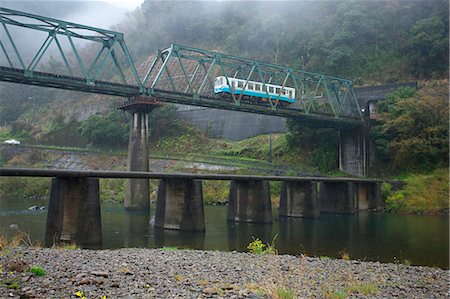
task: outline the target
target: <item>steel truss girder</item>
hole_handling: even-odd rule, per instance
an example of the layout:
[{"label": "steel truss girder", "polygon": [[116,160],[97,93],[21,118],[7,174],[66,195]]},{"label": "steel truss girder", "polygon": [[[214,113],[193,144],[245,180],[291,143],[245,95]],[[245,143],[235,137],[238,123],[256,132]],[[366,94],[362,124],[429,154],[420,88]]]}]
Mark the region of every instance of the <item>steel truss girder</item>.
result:
[{"label": "steel truss girder", "polygon": [[[32,14],[0,7],[0,20],[1,28],[6,35],[5,39],[0,41],[0,58],[4,55],[8,63],[8,67],[21,69],[25,70],[24,75],[31,78],[45,55],[49,58],[52,54],[49,49],[50,45],[54,44],[64,63],[65,70],[70,76],[74,75],[74,66],[78,68],[87,84],[94,84],[98,80],[108,61],[118,72],[114,75],[119,78],[123,84],[127,84],[126,79],[125,70],[131,73],[131,77],[140,85],[140,79],[138,75],[132,58],[125,44],[122,33],[78,24]],[[29,64],[25,62],[9,29],[13,27],[24,28],[48,35],[34,56]],[[90,63],[84,59],[80,53],[80,49],[75,44],[74,39],[80,39],[90,42],[91,47],[90,51],[95,50],[93,45],[99,45],[100,49],[96,54],[94,61]],[[67,41],[70,49],[64,49],[60,44],[63,39]],[[127,64],[125,69],[121,64],[120,59],[117,55],[119,50],[122,59]],[[19,65],[15,66],[10,56],[18,59]],[[69,53],[73,56],[72,62],[67,58]],[[13,49],[8,54],[7,44]]]},{"label": "steel truss girder", "polygon": [[[258,113],[305,119],[313,123],[352,126],[362,124],[362,115],[351,80],[298,70],[260,61],[174,44],[158,53],[147,69],[137,69],[125,43],[122,33],[82,25],[12,10],[0,7],[0,21],[7,38],[0,41],[0,56],[8,64],[0,66],[0,80],[4,81],[128,97],[145,96],[168,102]],[[250,81],[262,82],[267,99],[259,104],[241,94],[235,94],[233,86],[229,101],[223,100],[213,92],[213,80],[218,76],[233,77],[243,79],[247,87]],[[11,25],[47,33],[47,37],[29,64],[25,63],[8,29]],[[68,75],[60,75],[38,70],[37,67],[53,42],[56,46]],[[281,89],[274,100],[270,98],[265,84],[271,84],[294,88],[296,92],[296,103],[287,107],[281,105]],[[75,37],[99,45],[100,49],[91,62],[84,60],[74,42]],[[116,71],[115,78],[119,83],[99,78],[108,62]],[[68,41],[71,53],[60,45],[62,38]],[[74,74],[74,64],[81,72],[81,76]],[[13,59],[19,60],[19,65],[14,65]],[[7,45],[14,50],[8,52]],[[68,54],[72,55],[72,60],[68,59]]]},{"label": "steel truss girder", "polygon": [[[149,92],[145,95],[154,96],[151,91],[156,88],[162,89],[166,88],[175,91],[183,89],[193,100],[206,96],[211,96],[211,91],[205,93],[205,86],[212,85],[214,77],[221,76],[239,78],[244,81],[244,88],[248,86],[249,81],[256,81],[261,82],[266,92],[267,101],[270,107],[266,108],[275,110],[279,109],[281,90],[275,99],[270,99],[265,85],[271,83],[283,87],[293,87],[296,91],[297,103],[299,112],[307,115],[326,114],[334,118],[350,118],[363,119],[357,100],[354,95],[352,82],[346,79],[308,72],[244,58],[175,44],[168,48],[160,51],[155,61],[159,59],[161,63],[160,67],[151,66],[151,70],[147,71],[143,88]],[[243,93],[235,94],[235,87],[229,84],[231,90],[230,97],[234,106],[242,105]],[[187,71],[189,64],[196,67],[191,72]],[[176,71],[176,65],[180,66],[178,76],[173,75]],[[202,78],[196,85],[193,81],[198,77]],[[204,69],[203,73],[199,75],[199,69]],[[152,82],[148,87],[148,80]],[[165,72],[167,77],[163,78]],[[170,82],[170,86],[166,83]]]}]

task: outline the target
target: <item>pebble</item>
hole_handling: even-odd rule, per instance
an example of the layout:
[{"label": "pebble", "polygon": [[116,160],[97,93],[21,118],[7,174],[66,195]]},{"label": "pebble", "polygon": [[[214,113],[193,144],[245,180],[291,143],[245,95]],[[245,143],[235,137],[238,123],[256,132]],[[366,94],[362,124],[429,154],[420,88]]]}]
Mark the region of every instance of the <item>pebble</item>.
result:
[{"label": "pebble", "polygon": [[92,271],[91,274],[95,276],[99,276],[107,278],[109,275],[109,273],[104,271]]},{"label": "pebble", "polygon": [[[104,296],[111,298],[258,298],[265,292],[265,297],[270,297],[272,291],[282,287],[290,290],[295,294],[295,298],[325,298],[340,290],[348,290],[352,285],[354,290],[348,297],[361,298],[449,298],[450,271],[441,269],[356,261],[349,261],[285,255],[273,256],[260,256],[246,253],[186,250],[167,251],[154,249],[76,250],[18,248],[0,256],[0,264],[4,269],[13,256],[21,256],[29,264],[40,264],[48,273],[43,277],[33,277],[29,273],[4,271],[0,273],[0,282],[15,277],[20,281],[20,290],[9,290],[5,284],[0,284],[0,296],[46,298],[72,298],[77,291],[85,291],[86,298],[97,298]],[[364,293],[357,289],[366,286],[372,286],[372,293]]]}]

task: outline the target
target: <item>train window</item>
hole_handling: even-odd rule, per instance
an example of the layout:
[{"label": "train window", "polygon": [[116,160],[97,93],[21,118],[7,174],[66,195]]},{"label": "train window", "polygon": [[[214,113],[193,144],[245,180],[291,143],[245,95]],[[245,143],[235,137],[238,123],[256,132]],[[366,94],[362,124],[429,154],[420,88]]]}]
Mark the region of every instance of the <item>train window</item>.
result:
[{"label": "train window", "polygon": [[275,88],[275,93],[278,94],[280,93],[280,88]]},{"label": "train window", "polygon": [[241,89],[243,89],[244,85],[244,82],[242,81],[237,81],[238,83],[237,87]]},{"label": "train window", "polygon": [[248,83],[248,88],[246,89],[254,90],[254,83]]},{"label": "train window", "polygon": [[262,84],[258,84],[257,86],[257,90],[261,92],[263,91],[263,85]]},{"label": "train window", "polygon": [[274,92],[274,87],[271,87],[271,85],[268,89],[269,91],[268,92],[273,94]]}]

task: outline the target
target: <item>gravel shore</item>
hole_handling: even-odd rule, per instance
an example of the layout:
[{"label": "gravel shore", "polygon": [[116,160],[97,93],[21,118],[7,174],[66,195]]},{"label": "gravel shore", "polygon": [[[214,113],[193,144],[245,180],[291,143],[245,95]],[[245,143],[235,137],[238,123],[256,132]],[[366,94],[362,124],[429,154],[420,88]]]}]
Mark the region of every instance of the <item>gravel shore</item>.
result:
[{"label": "gravel shore", "polygon": [[[109,298],[279,298],[270,296],[279,293],[283,293],[287,296],[283,298],[449,298],[449,271],[436,268],[331,259],[284,255],[256,255],[248,253],[186,250],[138,249],[99,250],[75,250],[17,248],[3,250],[0,254],[0,298],[78,298],[76,293],[83,294],[87,299],[104,297]],[[46,271],[45,275],[39,276],[30,272],[31,266],[38,266]]]}]

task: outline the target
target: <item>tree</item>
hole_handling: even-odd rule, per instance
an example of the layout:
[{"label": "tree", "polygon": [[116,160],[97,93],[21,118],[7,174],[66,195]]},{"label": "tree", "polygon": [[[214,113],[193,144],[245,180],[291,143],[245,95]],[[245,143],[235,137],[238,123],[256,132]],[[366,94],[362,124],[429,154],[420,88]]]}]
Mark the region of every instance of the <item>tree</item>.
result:
[{"label": "tree", "polygon": [[338,168],[338,144],[339,140],[337,131],[330,129],[324,129],[312,128],[296,120],[290,119],[287,122],[289,132],[287,136],[288,144],[292,150],[307,155],[310,165],[322,172],[329,172]]},{"label": "tree", "polygon": [[78,128],[80,135],[88,139],[90,143],[99,146],[105,146],[120,147],[126,146],[128,139],[129,129],[128,116],[116,110],[110,110],[106,115],[98,113],[90,117],[81,123]]},{"label": "tree", "polygon": [[417,54],[417,58],[414,64],[414,70],[418,78],[430,78],[431,72],[436,71],[440,73],[447,72],[448,70],[448,55],[449,47],[448,30],[446,31],[443,21],[437,16],[431,17],[417,21],[411,29],[411,39],[413,48],[416,49]]},{"label": "tree", "polygon": [[394,162],[394,166],[396,170],[413,170],[418,171],[429,170],[440,166],[444,166],[448,165],[448,155],[449,151],[448,146],[448,95],[445,86],[440,86],[432,89],[424,88],[416,94],[414,89],[406,87],[402,88],[388,96],[384,102],[380,102],[379,109],[381,122],[375,127],[374,133],[375,141],[379,149],[386,153],[386,157]]}]

